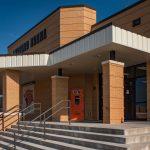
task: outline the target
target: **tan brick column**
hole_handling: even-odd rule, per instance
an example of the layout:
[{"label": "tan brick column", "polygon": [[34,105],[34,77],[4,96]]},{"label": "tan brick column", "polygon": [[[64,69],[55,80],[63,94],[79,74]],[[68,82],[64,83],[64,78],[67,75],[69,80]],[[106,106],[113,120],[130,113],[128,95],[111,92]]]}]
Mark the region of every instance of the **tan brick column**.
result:
[{"label": "tan brick column", "polygon": [[148,61],[147,64],[147,120],[149,120],[150,122],[150,61]]},{"label": "tan brick column", "polygon": [[[54,76],[50,77],[52,78],[52,106],[53,106],[62,100],[68,100],[68,79],[69,79],[68,77],[60,76]],[[55,115],[53,118],[52,116],[53,120],[58,121],[66,121],[68,120],[67,109],[62,110],[59,114],[60,115]],[[52,110],[52,114],[53,113],[59,109],[60,108],[64,106],[67,106],[67,103],[65,102],[61,104],[61,107],[60,104],[58,108],[57,106],[57,108]]]},{"label": "tan brick column", "polygon": [[4,112],[5,112],[11,108],[16,105],[19,105],[20,88],[19,82],[20,78],[20,76],[18,71],[11,70],[7,70],[3,72],[3,88],[4,104]]},{"label": "tan brick column", "polygon": [[119,62],[110,60],[102,62],[103,83],[103,123],[108,123],[113,124],[120,123],[124,122],[124,63]]}]

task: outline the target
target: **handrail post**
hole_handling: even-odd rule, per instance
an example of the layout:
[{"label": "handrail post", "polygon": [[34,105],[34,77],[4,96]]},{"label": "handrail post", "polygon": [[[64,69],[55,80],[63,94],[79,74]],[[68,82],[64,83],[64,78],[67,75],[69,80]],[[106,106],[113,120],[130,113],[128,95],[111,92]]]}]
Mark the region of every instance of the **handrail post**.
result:
[{"label": "handrail post", "polygon": [[19,133],[19,127],[20,123],[19,116],[19,112],[18,115],[18,135]]},{"label": "handrail post", "polygon": [[14,150],[16,150],[16,132],[14,130]]},{"label": "handrail post", "polygon": [[4,112],[2,115],[2,129],[4,132]]},{"label": "handrail post", "polygon": [[41,102],[40,104],[40,124],[41,122]]},{"label": "handrail post", "polygon": [[70,110],[71,107],[70,100],[68,100],[68,118],[69,126],[71,122],[70,121],[71,118],[70,113],[71,113]]},{"label": "handrail post", "polygon": [[24,115],[22,111],[21,114],[21,121],[24,121]]},{"label": "handrail post", "polygon": [[45,138],[45,113],[44,115],[44,140]]}]

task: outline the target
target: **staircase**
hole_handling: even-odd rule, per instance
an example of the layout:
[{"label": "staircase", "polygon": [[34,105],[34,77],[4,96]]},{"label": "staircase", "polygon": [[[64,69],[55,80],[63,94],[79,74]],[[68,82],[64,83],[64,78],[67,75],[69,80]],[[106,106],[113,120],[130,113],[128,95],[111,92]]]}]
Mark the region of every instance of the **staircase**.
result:
[{"label": "staircase", "polygon": [[19,125],[20,130],[18,132],[18,125],[12,125],[12,128],[7,129],[5,132],[1,131],[0,134],[0,149],[13,149],[14,139],[14,131],[16,131],[16,138],[19,138],[16,141],[16,149],[21,150],[57,150],[55,149],[64,150],[96,150],[94,149],[103,150],[150,150],[150,126],[132,127],[128,127],[124,128],[105,125],[100,124],[96,123],[90,126],[90,123],[71,123],[71,126],[67,123],[50,122],[46,122],[45,127],[45,136],[44,133],[44,124],[40,124],[39,122],[20,122]]}]

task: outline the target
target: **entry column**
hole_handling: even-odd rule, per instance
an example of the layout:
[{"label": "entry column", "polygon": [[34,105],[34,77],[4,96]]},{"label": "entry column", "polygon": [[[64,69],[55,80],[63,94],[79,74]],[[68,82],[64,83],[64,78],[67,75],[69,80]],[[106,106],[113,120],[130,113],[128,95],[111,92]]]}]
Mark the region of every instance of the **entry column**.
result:
[{"label": "entry column", "polygon": [[102,62],[103,83],[103,123],[108,123],[113,124],[120,123],[124,122],[124,63],[119,62],[111,60],[106,61]]},{"label": "entry column", "polygon": [[18,71],[11,70],[7,70],[3,72],[3,96],[4,100],[3,104],[4,112],[5,112],[11,108],[17,105],[19,105],[20,91],[20,83],[19,85],[20,79],[20,75]]},{"label": "entry column", "polygon": [[[58,103],[59,102],[63,100],[68,100],[68,83],[69,77],[59,76],[54,76],[50,77],[52,78],[52,107]],[[53,120],[58,121],[68,121],[67,109],[62,109],[61,111],[52,117]],[[57,107],[55,107],[52,111],[52,113],[55,113],[59,109],[63,107],[67,107],[68,106],[67,102],[63,102],[62,104]]]}]

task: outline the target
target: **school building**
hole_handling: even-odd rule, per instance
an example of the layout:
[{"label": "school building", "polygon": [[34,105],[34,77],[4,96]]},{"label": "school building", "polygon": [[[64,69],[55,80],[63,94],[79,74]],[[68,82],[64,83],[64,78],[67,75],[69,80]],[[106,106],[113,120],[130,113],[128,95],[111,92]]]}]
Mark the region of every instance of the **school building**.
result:
[{"label": "school building", "polygon": [[[104,123],[122,123],[127,120],[150,120],[150,0],[142,0],[107,18],[99,22],[96,22],[96,10],[88,6],[84,5],[62,6],[55,10],[11,44],[8,47],[8,55],[0,55],[0,111],[5,112],[16,105],[20,105],[24,108],[34,103],[42,103],[42,112],[53,106],[62,100],[71,100],[71,119],[75,121],[101,121]],[[52,118],[58,121],[64,121],[68,119],[66,112],[63,112],[57,117]]]}]

